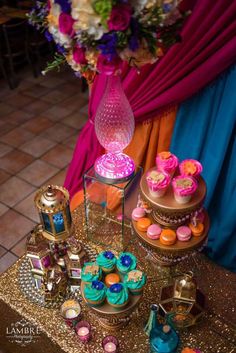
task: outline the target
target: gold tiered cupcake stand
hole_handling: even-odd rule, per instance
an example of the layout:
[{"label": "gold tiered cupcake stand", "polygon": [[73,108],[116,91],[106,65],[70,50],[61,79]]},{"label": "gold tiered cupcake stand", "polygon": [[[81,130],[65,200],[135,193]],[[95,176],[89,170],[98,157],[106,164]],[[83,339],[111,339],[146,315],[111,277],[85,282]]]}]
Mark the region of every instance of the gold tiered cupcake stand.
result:
[{"label": "gold tiered cupcake stand", "polygon": [[105,301],[102,305],[97,307],[95,306],[91,306],[88,302],[84,295],[84,284],[82,281],[81,286],[81,294],[84,301],[97,317],[101,326],[108,330],[114,331],[120,329],[128,324],[131,318],[132,314],[138,306],[141,300],[142,295],[135,295],[129,294],[129,300],[128,304],[124,307],[119,309],[112,306]]},{"label": "gold tiered cupcake stand", "polygon": [[[168,246],[161,244],[160,240],[153,240],[148,237],[146,232],[140,231],[137,227],[137,222],[133,220],[132,222],[134,231],[141,241],[144,246],[151,251],[156,262],[160,265],[170,267],[178,263],[191,254],[201,249],[206,242],[209,229],[209,218],[207,212],[202,208],[206,193],[206,185],[204,180],[200,175],[198,182],[198,188],[195,194],[189,202],[185,204],[180,204],[176,202],[171,185],[168,188],[164,196],[160,198],[153,197],[149,192],[148,186],[146,180],[147,173],[142,176],[140,184],[141,196],[146,203],[151,212],[146,215],[150,218],[152,223],[158,224],[163,228],[177,229],[180,225],[188,225],[192,217],[203,210],[205,216],[204,219],[204,231],[202,235],[197,237],[193,236],[190,240],[185,242],[177,240],[174,245]],[[150,169],[155,170],[156,168]]]}]

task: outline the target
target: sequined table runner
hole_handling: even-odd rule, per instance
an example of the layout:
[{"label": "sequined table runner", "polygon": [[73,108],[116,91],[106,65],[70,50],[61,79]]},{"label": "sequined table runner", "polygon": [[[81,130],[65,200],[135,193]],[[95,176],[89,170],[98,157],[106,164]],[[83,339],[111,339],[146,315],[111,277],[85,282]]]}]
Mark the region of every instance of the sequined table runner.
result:
[{"label": "sequined table runner", "polygon": [[[92,325],[93,337],[90,343],[84,346],[78,339],[72,330],[67,327],[61,317],[58,309],[49,309],[38,306],[30,301],[21,293],[18,282],[18,272],[22,259],[20,259],[0,277],[0,318],[2,347],[11,353],[34,352],[60,353],[64,352],[73,353],[102,353],[101,341],[109,332],[99,326],[97,317],[82,303],[84,316]],[[206,313],[199,324],[180,332],[181,344],[179,348],[186,346],[198,347],[204,353],[231,353],[236,352],[236,317],[235,313],[236,301],[236,275],[218,266],[203,255],[199,254],[184,261],[178,269],[182,271],[193,271],[197,279],[198,285],[207,298]],[[136,254],[140,262],[140,267],[148,273],[149,281],[146,287],[143,300],[139,307],[133,315],[130,323],[123,329],[114,334],[120,339],[120,353],[149,353],[148,341],[143,331],[144,324],[148,317],[150,303],[157,303],[160,293],[160,287],[165,283],[165,279],[158,274],[158,270],[150,260],[149,254],[145,254],[145,250],[141,249],[135,239],[129,246],[129,250]],[[10,344],[5,333],[10,322],[23,317],[28,320],[40,329],[41,334],[37,341],[28,348],[15,344]],[[77,236],[82,240],[86,241],[82,226],[84,221],[82,207],[74,211],[73,216]]]}]

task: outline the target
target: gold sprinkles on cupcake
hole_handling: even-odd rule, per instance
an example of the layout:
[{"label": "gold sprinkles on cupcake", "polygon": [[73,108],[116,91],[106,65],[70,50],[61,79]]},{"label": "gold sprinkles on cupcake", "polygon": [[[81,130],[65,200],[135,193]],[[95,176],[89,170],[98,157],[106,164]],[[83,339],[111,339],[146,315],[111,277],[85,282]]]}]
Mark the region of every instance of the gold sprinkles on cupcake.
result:
[{"label": "gold sprinkles on cupcake", "polygon": [[86,266],[84,272],[85,274],[90,273],[94,275],[98,274],[99,270],[99,266],[95,264],[91,265]]},{"label": "gold sprinkles on cupcake", "polygon": [[182,180],[177,180],[176,183],[177,187],[182,187],[180,188],[186,189],[192,186],[193,182],[191,180],[187,179],[180,179]]},{"label": "gold sprinkles on cupcake", "polygon": [[141,280],[142,279],[142,275],[143,275],[141,271],[137,270],[136,271],[132,271],[128,273],[128,277],[127,280],[130,281],[137,282]]}]

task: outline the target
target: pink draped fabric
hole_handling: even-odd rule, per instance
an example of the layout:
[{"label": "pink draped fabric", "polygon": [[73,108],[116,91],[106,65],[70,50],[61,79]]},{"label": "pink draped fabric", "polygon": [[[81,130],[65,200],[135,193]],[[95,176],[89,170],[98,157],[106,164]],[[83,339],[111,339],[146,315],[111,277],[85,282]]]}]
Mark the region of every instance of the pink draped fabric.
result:
[{"label": "pink draped fabric", "polygon": [[[123,85],[127,96],[133,109],[136,123],[155,118],[162,109],[173,104],[179,103],[188,98],[205,86],[234,62],[236,58],[236,24],[235,20],[236,6],[236,0],[198,0],[191,15],[187,20],[181,34],[182,42],[175,44],[159,62],[153,65],[147,65],[141,69],[140,75],[136,70],[124,65],[123,70]],[[69,167],[64,185],[69,191],[72,197],[82,186],[82,175],[94,162],[103,151],[96,137],[93,122],[97,109],[106,85],[106,76],[98,75],[93,85],[89,105],[89,119],[79,136],[72,160]]]}]

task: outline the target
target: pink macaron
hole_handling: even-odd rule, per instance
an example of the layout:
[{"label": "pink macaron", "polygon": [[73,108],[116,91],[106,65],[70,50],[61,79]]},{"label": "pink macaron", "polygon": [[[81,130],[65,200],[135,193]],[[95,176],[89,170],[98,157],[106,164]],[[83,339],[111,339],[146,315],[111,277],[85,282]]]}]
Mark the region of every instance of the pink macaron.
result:
[{"label": "pink macaron", "polygon": [[182,226],[178,227],[176,232],[178,240],[181,241],[186,241],[190,240],[191,236],[191,229],[187,226]]},{"label": "pink macaron", "polygon": [[146,213],[145,209],[144,209],[140,207],[136,207],[138,208],[134,208],[132,212],[132,219],[136,221],[137,221],[141,218],[145,217]]},{"label": "pink macaron", "polygon": [[153,224],[149,226],[147,230],[147,235],[149,238],[154,240],[159,239],[162,229],[161,228],[158,224]]}]

